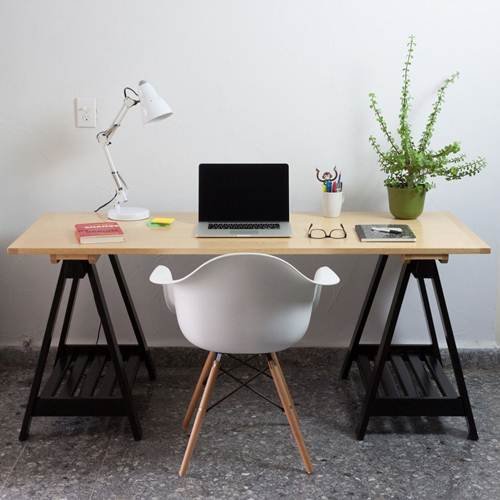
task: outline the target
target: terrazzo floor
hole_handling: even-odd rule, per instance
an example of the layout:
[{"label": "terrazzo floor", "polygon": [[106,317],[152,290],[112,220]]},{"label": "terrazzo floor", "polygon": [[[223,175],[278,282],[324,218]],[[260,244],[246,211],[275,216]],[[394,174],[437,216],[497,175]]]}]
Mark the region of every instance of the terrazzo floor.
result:
[{"label": "terrazzo floor", "polygon": [[[314,473],[310,477],[305,473],[284,416],[280,411],[244,389],[208,413],[187,477],[180,479],[177,474],[187,439],[181,428],[181,420],[200,368],[175,366],[161,360],[157,361],[158,379],[153,383],[148,381],[145,371],[141,370],[134,389],[144,431],[144,440],[135,443],[125,418],[33,418],[30,440],[20,444],[17,437],[34,369],[29,363],[0,363],[0,498],[61,498],[76,499],[189,498],[246,499],[302,498],[499,499],[500,492],[500,365],[486,367],[466,366],[465,373],[480,438],[478,442],[467,441],[465,418],[373,418],[364,442],[354,440],[353,432],[360,406],[361,385],[355,368],[349,381],[338,381],[339,364],[304,366],[285,362],[284,367],[314,466]],[[235,384],[226,377],[220,377],[214,399],[233,388]],[[254,386],[274,397],[272,382],[262,379]],[[242,377],[252,372],[237,370]]]}]

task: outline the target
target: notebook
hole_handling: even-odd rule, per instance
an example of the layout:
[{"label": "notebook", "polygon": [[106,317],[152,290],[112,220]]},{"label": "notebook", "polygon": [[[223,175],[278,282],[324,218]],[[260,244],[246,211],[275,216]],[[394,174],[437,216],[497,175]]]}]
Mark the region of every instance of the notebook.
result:
[{"label": "notebook", "polygon": [[[416,236],[408,225],[404,224],[365,224],[363,225],[356,225],[355,230],[361,242],[416,242]],[[386,232],[374,229],[376,228],[389,230],[390,229],[399,229],[402,231],[397,233],[393,232]]]}]

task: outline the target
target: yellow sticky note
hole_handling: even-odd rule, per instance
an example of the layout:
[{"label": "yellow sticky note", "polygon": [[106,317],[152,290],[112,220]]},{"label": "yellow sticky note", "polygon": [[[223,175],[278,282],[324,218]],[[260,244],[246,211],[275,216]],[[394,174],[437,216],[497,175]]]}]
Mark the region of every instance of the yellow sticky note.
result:
[{"label": "yellow sticky note", "polygon": [[168,225],[174,222],[175,220],[175,218],[160,217],[155,217],[151,219],[151,223],[155,224]]}]

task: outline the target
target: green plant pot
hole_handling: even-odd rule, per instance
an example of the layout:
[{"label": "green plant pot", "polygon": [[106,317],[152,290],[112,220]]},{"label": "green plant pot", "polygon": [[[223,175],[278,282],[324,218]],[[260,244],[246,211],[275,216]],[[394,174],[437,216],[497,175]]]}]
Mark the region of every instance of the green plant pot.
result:
[{"label": "green plant pot", "polygon": [[413,188],[400,188],[388,187],[389,208],[392,215],[398,219],[415,219],[423,212],[425,199],[425,191],[419,191]]}]

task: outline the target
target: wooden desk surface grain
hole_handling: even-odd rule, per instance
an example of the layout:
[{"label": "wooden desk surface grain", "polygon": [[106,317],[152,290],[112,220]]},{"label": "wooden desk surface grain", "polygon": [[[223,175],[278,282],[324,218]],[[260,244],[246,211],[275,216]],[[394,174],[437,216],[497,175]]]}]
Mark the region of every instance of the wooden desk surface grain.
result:
[{"label": "wooden desk surface grain", "polygon": [[[419,258],[437,258],[451,254],[484,254],[492,252],[490,247],[449,212],[428,212],[413,221],[397,221],[386,213],[364,212],[345,212],[339,218],[329,219],[316,214],[296,213],[291,216],[293,238],[194,238],[194,229],[197,218],[195,213],[170,213],[165,215],[176,217],[176,221],[170,227],[154,229],[147,227],[145,221],[119,222],[125,233],[125,242],[79,245],[74,234],[74,224],[107,220],[102,216],[92,213],[49,213],[43,215],[8,247],[8,254],[39,255],[49,255],[55,260],[64,258],[77,259],[110,254],[172,255],[217,254],[236,252],[259,252],[275,254],[353,254],[388,254]],[[407,223],[416,233],[417,241],[413,243],[361,243],[354,231],[355,224],[386,224],[390,223]],[[311,222],[327,230],[338,227],[341,222],[347,231],[347,238],[343,240],[324,239],[314,240],[307,237],[307,230]]]}]

